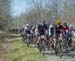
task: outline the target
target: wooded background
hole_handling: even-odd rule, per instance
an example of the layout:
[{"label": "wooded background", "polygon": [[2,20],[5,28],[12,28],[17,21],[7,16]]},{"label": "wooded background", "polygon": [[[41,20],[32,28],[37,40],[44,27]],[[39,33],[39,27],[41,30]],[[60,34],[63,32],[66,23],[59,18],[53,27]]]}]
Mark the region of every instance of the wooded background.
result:
[{"label": "wooded background", "polygon": [[0,0],[0,30],[7,30],[8,29],[10,25],[12,15],[11,17],[11,0]]},{"label": "wooded background", "polygon": [[48,21],[49,22],[53,20],[56,21],[57,19],[61,19],[64,23],[65,21],[71,23],[72,24],[73,23],[74,25],[75,21],[75,0],[27,0],[27,4],[30,4],[30,7],[26,9],[26,11],[22,13],[18,16],[14,17],[11,15],[12,11],[11,13],[12,7],[12,1],[14,0],[0,0],[0,29],[7,29],[13,27],[21,27],[25,24],[27,23],[32,24],[36,24],[42,22],[44,20]]},{"label": "wooded background", "polygon": [[17,24],[13,26],[15,26],[20,27],[27,23],[32,24],[40,23],[41,21],[46,20],[49,22],[53,20],[56,21],[57,19],[61,19],[64,23],[65,21],[70,23],[72,23],[70,24],[75,23],[75,0],[29,0],[27,1],[28,5],[30,3],[32,3],[31,7],[26,9],[28,10],[24,13],[21,13],[21,15],[16,17],[15,17],[14,21],[14,25],[15,23]]}]

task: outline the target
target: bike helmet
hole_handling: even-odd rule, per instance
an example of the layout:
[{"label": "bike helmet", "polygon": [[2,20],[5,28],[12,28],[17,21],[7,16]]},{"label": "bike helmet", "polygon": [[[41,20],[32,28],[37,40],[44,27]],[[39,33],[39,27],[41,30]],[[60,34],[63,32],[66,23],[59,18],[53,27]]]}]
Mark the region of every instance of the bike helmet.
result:
[{"label": "bike helmet", "polygon": [[65,21],[64,26],[68,26],[68,25]]},{"label": "bike helmet", "polygon": [[61,24],[61,20],[56,20],[56,24],[60,25]]},{"label": "bike helmet", "polygon": [[27,28],[29,25],[30,24],[26,24]]},{"label": "bike helmet", "polygon": [[45,19],[43,22],[44,23],[46,23]]}]

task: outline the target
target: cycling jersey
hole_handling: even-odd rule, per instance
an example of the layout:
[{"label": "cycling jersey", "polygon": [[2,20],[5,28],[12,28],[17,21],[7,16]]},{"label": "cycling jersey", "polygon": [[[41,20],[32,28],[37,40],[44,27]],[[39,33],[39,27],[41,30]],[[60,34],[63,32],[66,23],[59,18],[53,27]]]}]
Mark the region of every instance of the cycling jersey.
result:
[{"label": "cycling jersey", "polygon": [[61,25],[56,25],[55,28],[55,37],[57,37],[57,39],[60,35],[61,33],[62,35],[63,30],[63,26]]},{"label": "cycling jersey", "polygon": [[53,36],[54,32],[54,28],[53,25],[50,25],[49,28],[49,36]]},{"label": "cycling jersey", "polygon": [[45,30],[43,25],[39,25],[38,27],[38,31],[40,35],[44,35],[45,34]]},{"label": "cycling jersey", "polygon": [[68,26],[64,27],[64,36],[69,37],[70,33],[70,31],[68,27],[66,27]]},{"label": "cycling jersey", "polygon": [[55,29],[56,29],[56,33],[58,34],[62,33],[63,27],[62,25],[57,25]]},{"label": "cycling jersey", "polygon": [[32,35],[35,36],[35,28],[32,28],[31,31]]},{"label": "cycling jersey", "polygon": [[27,27],[25,27],[25,32],[26,34],[30,34],[31,32],[31,30]]},{"label": "cycling jersey", "polygon": [[49,25],[45,24],[43,25],[44,29],[48,30],[48,26]]}]

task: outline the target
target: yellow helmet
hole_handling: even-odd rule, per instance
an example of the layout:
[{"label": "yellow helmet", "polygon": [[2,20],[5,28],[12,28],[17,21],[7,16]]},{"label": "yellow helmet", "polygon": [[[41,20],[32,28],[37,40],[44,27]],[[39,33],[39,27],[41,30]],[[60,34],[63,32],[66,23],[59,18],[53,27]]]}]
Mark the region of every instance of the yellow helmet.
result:
[{"label": "yellow helmet", "polygon": [[57,21],[56,19],[56,24],[59,24],[57,25],[61,24],[61,20],[59,18]]}]

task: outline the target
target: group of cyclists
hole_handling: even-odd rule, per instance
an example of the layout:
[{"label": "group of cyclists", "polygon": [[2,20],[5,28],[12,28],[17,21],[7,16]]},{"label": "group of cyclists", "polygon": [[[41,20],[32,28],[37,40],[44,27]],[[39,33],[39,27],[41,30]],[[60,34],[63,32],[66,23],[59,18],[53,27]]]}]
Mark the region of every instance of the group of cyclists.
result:
[{"label": "group of cyclists", "polygon": [[36,46],[37,44],[37,46],[40,51],[41,53],[41,51],[46,49],[47,47],[49,51],[50,50],[54,50],[57,55],[59,51],[60,52],[64,50],[65,50],[65,52],[67,51],[71,51],[75,49],[75,46],[73,42],[73,38],[75,35],[73,26],[65,22],[66,23],[62,23],[61,20],[57,20],[56,22],[52,22],[48,23],[45,21],[42,22],[42,23],[35,25],[31,25],[27,24],[23,27],[23,31],[22,34],[24,42],[26,42],[29,47],[29,44],[34,43]]}]

